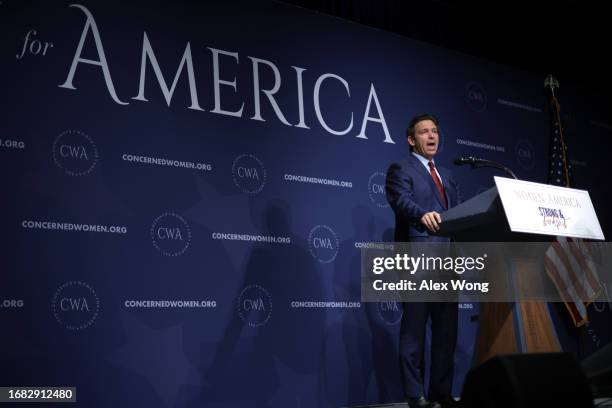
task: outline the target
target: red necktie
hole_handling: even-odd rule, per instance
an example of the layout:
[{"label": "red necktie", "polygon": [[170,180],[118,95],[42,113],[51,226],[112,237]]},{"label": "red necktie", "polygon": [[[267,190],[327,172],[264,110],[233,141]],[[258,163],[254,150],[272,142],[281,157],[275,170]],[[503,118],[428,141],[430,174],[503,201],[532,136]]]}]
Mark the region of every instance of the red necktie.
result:
[{"label": "red necktie", "polygon": [[448,208],[448,204],[445,193],[444,189],[435,169],[435,164],[431,161],[429,161],[428,164],[430,169],[430,173],[433,180],[438,190],[443,202],[445,203],[445,207]]}]

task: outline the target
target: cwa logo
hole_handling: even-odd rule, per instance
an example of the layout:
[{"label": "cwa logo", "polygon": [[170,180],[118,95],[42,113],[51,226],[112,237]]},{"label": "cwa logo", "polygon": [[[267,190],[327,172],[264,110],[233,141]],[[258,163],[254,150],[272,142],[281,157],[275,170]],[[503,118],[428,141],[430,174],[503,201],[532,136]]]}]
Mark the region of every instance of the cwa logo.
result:
[{"label": "cwa logo", "polygon": [[402,304],[396,301],[385,301],[383,302],[378,302],[377,305],[378,314],[383,322],[389,325],[394,325],[398,324],[401,320],[403,315],[403,311]]},{"label": "cwa logo", "polygon": [[238,313],[242,321],[250,327],[259,327],[264,325],[270,320],[272,312],[272,301],[271,297],[266,289],[259,285],[248,285],[242,290],[238,299]]},{"label": "cwa logo", "polygon": [[334,261],[337,255],[339,248],[339,241],[334,231],[328,225],[316,225],[310,232],[308,238],[308,244],[311,255],[321,263],[329,263]]},{"label": "cwa logo", "polygon": [[189,226],[185,219],[176,213],[164,213],[156,218],[152,224],[150,232],[153,245],[164,255],[169,256],[180,256],[188,249],[191,239],[191,231]]},{"label": "cwa logo", "polygon": [[386,178],[386,174],[381,172],[374,172],[370,177],[368,181],[368,192],[370,200],[379,208],[388,208],[389,204],[387,200],[385,189]]},{"label": "cwa logo", "polygon": [[486,109],[487,105],[487,95],[483,87],[479,83],[475,82],[469,82],[466,86],[466,100],[468,104],[474,111],[478,112],[482,112]]},{"label": "cwa logo", "polygon": [[100,307],[100,302],[94,289],[89,285],[80,281],[69,281],[60,286],[54,294],[52,301],[53,314],[58,323],[64,327],[71,330],[82,330],[92,325],[98,315]]},{"label": "cwa logo", "polygon": [[535,164],[535,156],[533,147],[528,140],[523,139],[518,141],[515,147],[515,150],[517,161],[522,168],[526,170],[532,170]]},{"label": "cwa logo", "polygon": [[83,132],[74,130],[66,130],[56,137],[53,143],[52,150],[53,160],[57,166],[71,176],[83,176],[92,172],[97,164],[98,158],[98,150],[92,138]]},{"label": "cwa logo", "polygon": [[266,182],[266,170],[262,162],[256,156],[249,154],[242,154],[235,159],[232,166],[232,175],[235,184],[242,193],[255,194],[261,192]]}]

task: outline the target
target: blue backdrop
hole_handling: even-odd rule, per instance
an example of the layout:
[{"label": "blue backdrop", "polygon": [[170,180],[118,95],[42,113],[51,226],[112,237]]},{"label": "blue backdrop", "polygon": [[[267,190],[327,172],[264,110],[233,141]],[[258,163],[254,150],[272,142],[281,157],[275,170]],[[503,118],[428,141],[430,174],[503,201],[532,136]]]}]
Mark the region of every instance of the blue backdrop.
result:
[{"label": "blue backdrop", "polygon": [[[457,155],[481,156],[507,165],[526,181],[547,181],[549,123],[542,75],[531,74],[272,1],[227,1],[198,4],[164,1],[0,1],[0,75],[2,98],[0,137],[2,264],[0,279],[2,336],[0,385],[75,385],[82,406],[228,407],[233,406],[333,406],[402,400],[397,350],[400,314],[397,303],[360,304],[359,272],[360,248],[367,242],[392,240],[393,216],[382,189],[387,166],[408,153],[404,130],[411,116],[424,112],[435,113],[441,121],[442,149],[436,160],[449,168]],[[607,185],[602,180],[610,172],[610,102],[562,83],[561,100],[576,185],[589,190],[606,236],[610,234]],[[597,304],[592,310],[592,323],[579,333],[568,327],[562,308],[553,310],[564,348],[585,355],[610,341],[610,304]],[[462,304],[454,392],[458,395],[471,362],[478,312],[476,304]],[[493,185],[494,169],[453,168],[467,198]]]}]

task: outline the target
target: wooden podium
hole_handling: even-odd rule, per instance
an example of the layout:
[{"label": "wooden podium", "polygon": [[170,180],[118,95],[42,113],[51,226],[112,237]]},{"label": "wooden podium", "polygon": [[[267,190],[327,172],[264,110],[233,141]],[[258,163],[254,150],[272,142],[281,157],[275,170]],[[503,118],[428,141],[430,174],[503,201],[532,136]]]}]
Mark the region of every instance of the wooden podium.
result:
[{"label": "wooden podium", "polygon": [[[546,302],[525,302],[505,303],[482,302],[480,306],[479,326],[474,358],[474,363],[477,365],[499,354],[542,352],[555,352],[561,350]],[[533,242],[552,241],[550,236],[511,232],[496,186],[441,214],[442,222],[438,235],[450,236],[457,242]],[[519,280],[517,284],[521,285],[519,273]]]}]

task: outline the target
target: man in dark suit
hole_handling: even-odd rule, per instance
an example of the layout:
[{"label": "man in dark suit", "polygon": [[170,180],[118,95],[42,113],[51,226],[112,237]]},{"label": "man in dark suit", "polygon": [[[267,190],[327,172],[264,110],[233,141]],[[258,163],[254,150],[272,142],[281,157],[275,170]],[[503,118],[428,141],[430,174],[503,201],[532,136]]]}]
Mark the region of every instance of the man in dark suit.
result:
[{"label": "man in dark suit", "polygon": [[[440,213],[460,203],[461,199],[458,186],[448,170],[437,167],[434,158],[439,146],[438,121],[433,115],[423,114],[415,117],[410,121],[407,133],[407,141],[410,147],[410,154],[404,159],[391,165],[387,173],[386,186],[387,198],[395,214],[395,242],[449,242],[448,238],[430,235],[438,231],[441,220]],[[400,334],[400,361],[405,393],[410,407],[428,408],[454,406],[454,401],[451,396],[455,348],[457,339],[458,305],[454,302],[438,303],[404,303]],[[424,350],[426,323],[431,317],[431,360],[429,390],[429,398],[425,395],[424,380]]]}]

